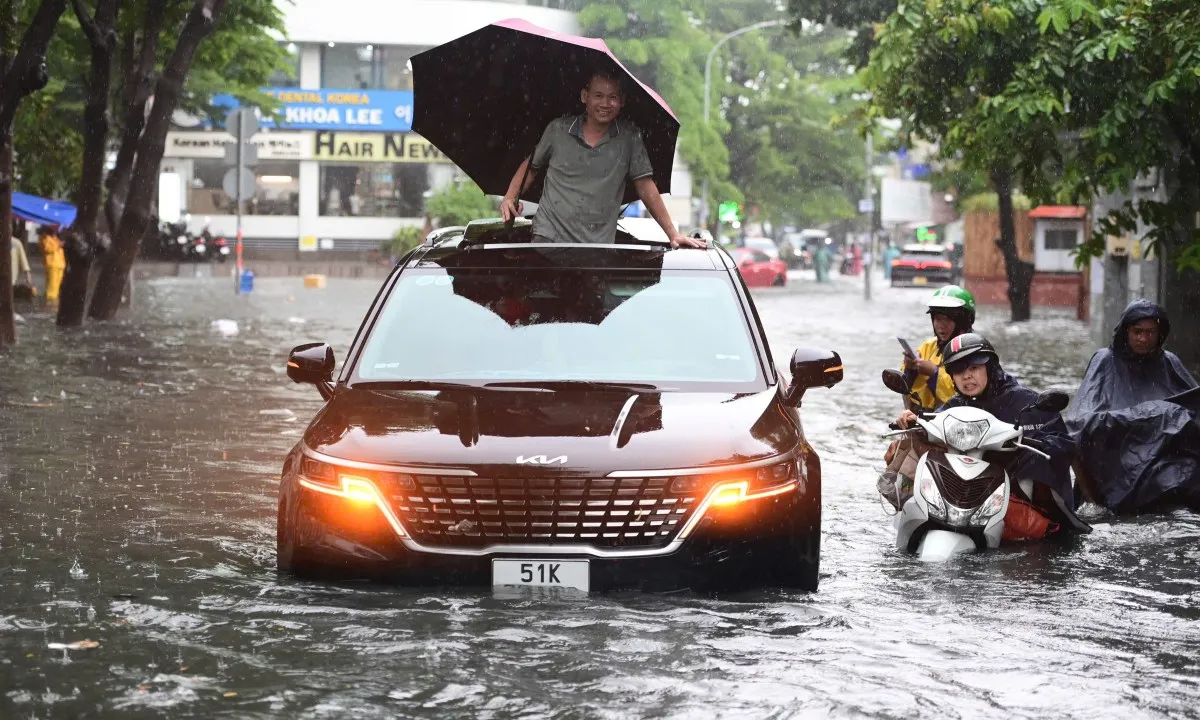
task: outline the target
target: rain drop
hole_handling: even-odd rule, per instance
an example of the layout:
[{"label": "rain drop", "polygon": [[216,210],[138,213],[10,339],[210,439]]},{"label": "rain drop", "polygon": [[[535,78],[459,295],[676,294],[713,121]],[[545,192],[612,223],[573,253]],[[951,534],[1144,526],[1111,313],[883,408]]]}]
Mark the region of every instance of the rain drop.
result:
[{"label": "rain drop", "polygon": [[87,577],[87,573],[80,565],[77,558],[68,572],[73,579],[79,580]]}]

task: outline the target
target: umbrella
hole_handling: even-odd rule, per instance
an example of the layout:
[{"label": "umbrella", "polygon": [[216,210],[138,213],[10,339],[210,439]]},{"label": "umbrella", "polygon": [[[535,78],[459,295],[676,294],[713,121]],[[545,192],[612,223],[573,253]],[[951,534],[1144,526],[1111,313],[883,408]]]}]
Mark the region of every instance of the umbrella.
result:
[{"label": "umbrella", "polygon": [[[593,69],[606,66],[624,80],[625,104],[619,117],[634,124],[641,130],[659,192],[669,192],[679,121],[663,99],[629,72],[612,53],[603,40],[557,33],[519,19],[500,21],[416,55],[412,59],[414,86],[413,130],[431,142],[489,194],[504,195],[521,161],[530,156],[550,120],[583,111],[579,95]],[[535,203],[541,196],[541,178],[521,196]],[[631,185],[625,192],[625,203],[638,198]]]},{"label": "umbrella", "polygon": [[77,213],[75,206],[66,203],[44,199],[39,197],[18,192],[12,192],[12,214],[24,220],[43,225],[56,225],[64,228],[68,227],[75,221]]}]

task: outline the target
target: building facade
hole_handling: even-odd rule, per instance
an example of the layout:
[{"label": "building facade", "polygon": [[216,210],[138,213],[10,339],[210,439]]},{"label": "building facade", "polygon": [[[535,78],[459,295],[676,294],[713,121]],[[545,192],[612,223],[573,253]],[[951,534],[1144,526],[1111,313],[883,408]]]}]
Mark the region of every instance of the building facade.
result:
[{"label": "building facade", "polygon": [[[426,200],[435,190],[464,177],[433,145],[411,132],[413,101],[410,59],[416,53],[459,37],[497,20],[516,17],[561,33],[579,34],[572,0],[487,1],[481,0],[308,0],[280,4],[286,16],[286,48],[292,60],[291,72],[278,74],[266,92],[281,103],[277,122],[264,121],[252,141],[258,158],[242,181],[254,185],[242,207],[245,247],[309,251],[374,249],[403,225],[423,225]],[[194,232],[208,225],[216,233],[233,236],[236,223],[232,186],[237,177],[226,155],[234,137],[179,113],[167,141],[160,179],[159,207],[162,218],[188,214]],[[678,160],[669,205],[677,222],[690,222],[690,178]]]}]

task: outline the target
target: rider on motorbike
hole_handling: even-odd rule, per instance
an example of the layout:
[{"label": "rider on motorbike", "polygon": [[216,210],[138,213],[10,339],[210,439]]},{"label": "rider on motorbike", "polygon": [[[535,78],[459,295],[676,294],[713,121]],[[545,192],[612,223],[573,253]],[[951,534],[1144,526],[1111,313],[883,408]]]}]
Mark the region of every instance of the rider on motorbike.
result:
[{"label": "rider on motorbike", "polygon": [[[984,410],[1003,422],[1019,426],[1023,430],[1025,441],[1049,455],[1050,461],[1031,453],[1022,453],[1011,458],[1006,470],[1014,480],[1014,492],[1006,518],[1005,539],[1036,539],[1052,533],[1061,527],[1086,533],[1091,529],[1074,514],[1076,504],[1069,467],[1077,449],[1059,413],[1028,409],[1037,402],[1038,393],[1022,385],[1002,369],[999,356],[989,341],[974,332],[953,338],[946,348],[945,369],[953,379],[958,393],[938,410],[969,406]],[[908,429],[918,417],[907,409],[896,420],[897,425]],[[1003,461],[1003,458],[984,458],[990,461]]]},{"label": "rider on motorbike", "polygon": [[[956,388],[948,372],[943,371],[943,355],[947,344],[956,337],[972,332],[976,314],[975,300],[972,294],[961,286],[949,285],[937,290],[927,304],[934,335],[916,348],[917,357],[905,355],[902,366],[912,391],[906,405],[924,411],[933,411],[955,396]],[[886,470],[881,474],[876,488],[886,498],[906,497],[910,495],[917,460],[929,448],[917,438],[908,436],[892,443],[885,454]]]}]

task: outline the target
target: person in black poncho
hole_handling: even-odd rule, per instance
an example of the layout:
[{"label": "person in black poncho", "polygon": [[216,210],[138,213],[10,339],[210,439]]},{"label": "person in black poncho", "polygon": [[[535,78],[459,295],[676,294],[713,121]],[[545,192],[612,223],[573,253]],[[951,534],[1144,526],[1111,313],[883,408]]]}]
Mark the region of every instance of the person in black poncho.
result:
[{"label": "person in black poncho", "polygon": [[1175,355],[1163,348],[1171,331],[1166,312],[1154,302],[1140,298],[1129,304],[1115,329],[1111,346],[1094,354],[1066,419],[1069,430],[1079,444],[1079,457],[1075,467],[1084,496],[1119,513],[1141,510],[1164,500],[1176,499],[1194,506],[1200,503],[1200,422],[1196,422],[1200,401],[1197,383]]}]

